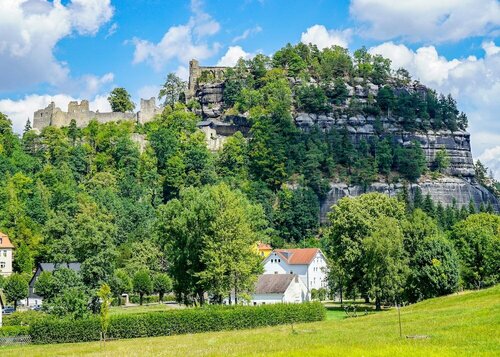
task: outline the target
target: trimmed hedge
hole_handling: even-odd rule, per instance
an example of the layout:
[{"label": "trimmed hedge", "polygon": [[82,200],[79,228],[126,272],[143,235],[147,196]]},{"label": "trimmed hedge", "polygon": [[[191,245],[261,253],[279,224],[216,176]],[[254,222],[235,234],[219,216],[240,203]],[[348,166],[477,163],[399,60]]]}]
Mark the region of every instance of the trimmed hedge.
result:
[{"label": "trimmed hedge", "polygon": [[0,329],[0,337],[11,337],[18,336],[29,335],[29,327],[27,326],[5,326],[1,328]]},{"label": "trimmed hedge", "polygon": [[[159,336],[227,330],[252,328],[302,322],[310,322],[324,320],[327,312],[321,303],[306,303],[304,304],[283,304],[252,306],[214,306],[138,314],[111,316],[108,337],[118,339]],[[99,318],[93,317],[84,320],[48,319],[34,323],[31,327],[30,334],[34,343],[59,343],[93,341],[100,339],[100,327]]]}]

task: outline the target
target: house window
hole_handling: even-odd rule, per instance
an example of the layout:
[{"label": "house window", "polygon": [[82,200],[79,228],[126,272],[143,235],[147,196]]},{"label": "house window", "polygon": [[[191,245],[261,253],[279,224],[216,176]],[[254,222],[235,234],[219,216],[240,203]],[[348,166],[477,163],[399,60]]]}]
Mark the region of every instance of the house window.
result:
[{"label": "house window", "polygon": [[4,262],[0,262],[0,268],[5,268],[6,267],[6,263]]},{"label": "house window", "polygon": [[3,242],[3,238],[0,238],[0,244],[4,243]]},{"label": "house window", "polygon": [[278,262],[280,262],[280,259],[278,259]]},{"label": "house window", "polygon": [[253,304],[255,307],[257,304],[257,302],[254,301]]},{"label": "house window", "polygon": [[290,271],[290,274],[293,274],[293,271]]},{"label": "house window", "polygon": [[7,255],[7,250],[3,250],[3,256],[6,257]]},{"label": "house window", "polygon": [[275,262],[273,261],[275,260],[271,259],[271,263]]}]

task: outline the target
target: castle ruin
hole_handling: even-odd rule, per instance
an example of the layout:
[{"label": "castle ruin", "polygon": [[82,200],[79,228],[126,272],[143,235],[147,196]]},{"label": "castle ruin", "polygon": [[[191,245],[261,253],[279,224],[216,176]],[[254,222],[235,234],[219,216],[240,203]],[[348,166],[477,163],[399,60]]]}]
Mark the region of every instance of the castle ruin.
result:
[{"label": "castle ruin", "polygon": [[214,66],[200,66],[198,60],[194,59],[190,61],[189,72],[188,91],[186,97],[190,98],[194,97],[199,86],[199,80],[204,73],[214,81],[223,82],[225,73],[228,67]]},{"label": "castle ruin", "polygon": [[162,112],[162,108],[156,106],[155,97],[148,99],[141,99],[140,106],[140,110],[136,113],[129,112],[125,113],[119,112],[108,112],[90,111],[88,100],[83,100],[79,103],[76,101],[69,102],[67,112],[64,112],[52,102],[46,108],[35,111],[33,119],[33,128],[39,131],[48,126],[63,127],[70,125],[71,120],[75,120],[78,127],[84,127],[88,125],[91,120],[96,120],[100,123],[123,121],[131,121],[139,123],[145,123],[151,121],[154,117]]}]

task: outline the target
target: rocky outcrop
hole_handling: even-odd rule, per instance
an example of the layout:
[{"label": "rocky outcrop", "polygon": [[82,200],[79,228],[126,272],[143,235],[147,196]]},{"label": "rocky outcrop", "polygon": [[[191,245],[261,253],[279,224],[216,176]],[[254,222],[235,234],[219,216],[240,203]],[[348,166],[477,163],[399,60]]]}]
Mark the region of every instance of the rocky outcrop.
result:
[{"label": "rocky outcrop", "polygon": [[[423,195],[429,194],[435,202],[441,202],[444,206],[451,205],[455,201],[458,207],[468,205],[472,199],[477,208],[482,204],[490,203],[496,211],[500,211],[500,201],[492,194],[482,186],[461,178],[447,176],[436,180],[422,180],[418,183],[408,185],[408,192],[413,196],[418,186],[421,190]],[[350,186],[344,183],[331,183],[330,190],[321,204],[320,211],[320,218],[322,223],[326,222],[328,213],[333,205],[339,200],[344,197],[354,197],[369,192],[378,192],[392,196],[396,196],[403,188],[403,184],[389,184],[377,182],[369,186],[365,190],[360,186]]]},{"label": "rocky outcrop", "polygon": [[196,92],[195,96],[196,100],[200,103],[201,107],[196,113],[204,118],[218,118],[222,116],[223,110],[223,99],[224,83],[207,83],[200,87]]},{"label": "rocky outcrop", "polygon": [[[452,132],[447,130],[420,132],[405,132],[394,118],[383,117],[379,119],[383,127],[383,131],[403,145],[408,145],[414,141],[418,141],[421,145],[426,157],[429,168],[433,165],[437,151],[441,149],[445,149],[450,159],[450,165],[448,169],[447,174],[460,177],[473,177],[475,173],[470,146],[470,134],[464,131],[460,131]],[[325,130],[340,129],[347,129],[354,141],[358,142],[362,139],[369,140],[370,137],[378,136],[375,129],[376,117],[359,115],[348,117],[344,114],[338,118],[332,116],[302,113],[298,113],[295,119],[296,124],[304,130],[308,130],[312,126],[316,125]]]}]

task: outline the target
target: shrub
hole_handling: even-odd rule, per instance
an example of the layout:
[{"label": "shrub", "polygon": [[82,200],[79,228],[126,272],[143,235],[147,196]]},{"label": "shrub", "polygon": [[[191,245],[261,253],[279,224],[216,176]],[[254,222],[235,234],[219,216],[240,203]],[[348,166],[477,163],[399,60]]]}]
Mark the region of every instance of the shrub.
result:
[{"label": "shrub", "polygon": [[29,333],[29,327],[27,326],[5,326],[1,328],[0,329],[0,337],[12,337],[17,336],[28,335]]},{"label": "shrub", "polygon": [[[159,296],[157,295],[149,295],[143,297],[143,303],[147,304],[154,303],[158,303],[159,301]],[[138,295],[130,295],[129,298],[129,302],[135,304],[139,304],[140,302],[140,296]]]},{"label": "shrub", "polygon": [[45,318],[47,316],[45,313],[37,311],[29,310],[30,311],[19,312],[19,311],[9,315],[3,317],[3,326],[25,326],[33,324],[35,322]]},{"label": "shrub", "polygon": [[[111,317],[108,333],[109,338],[121,339],[126,338],[161,336],[190,333],[252,328],[302,322],[310,322],[324,320],[325,316],[325,310],[321,303],[307,303],[303,304],[283,304],[255,306],[210,306],[161,312],[153,312],[141,314],[119,315]],[[94,317],[82,320],[54,319],[46,319],[33,325],[30,332],[34,343],[60,343],[99,340],[100,336],[100,327],[98,318]]]},{"label": "shrub", "polygon": [[33,343],[54,343],[77,342],[83,342],[100,340],[100,319],[96,317],[92,317],[78,320],[67,318],[62,319],[50,318],[35,322],[30,328],[30,333]]}]

